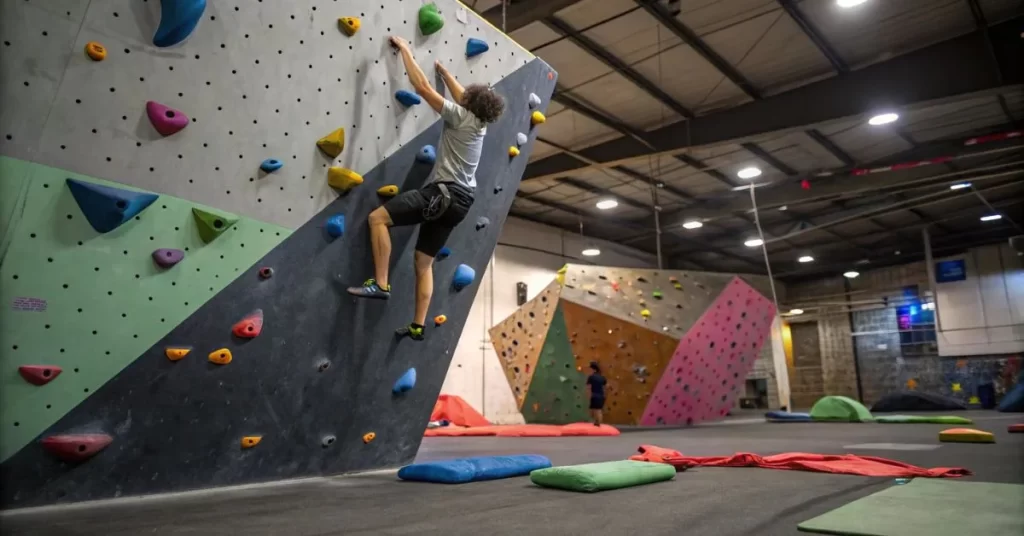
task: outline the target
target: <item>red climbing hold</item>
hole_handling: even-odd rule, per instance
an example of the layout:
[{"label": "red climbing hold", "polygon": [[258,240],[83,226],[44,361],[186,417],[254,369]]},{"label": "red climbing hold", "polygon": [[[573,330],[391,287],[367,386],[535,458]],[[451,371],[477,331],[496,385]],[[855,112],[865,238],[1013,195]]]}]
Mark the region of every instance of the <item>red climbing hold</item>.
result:
[{"label": "red climbing hold", "polygon": [[260,334],[263,326],[264,317],[262,309],[257,309],[235,324],[232,329],[233,334],[238,337],[245,338],[255,338]]},{"label": "red climbing hold", "polygon": [[111,436],[104,434],[79,434],[77,435],[66,435],[50,436],[41,441],[43,448],[53,455],[67,462],[79,462],[89,459],[108,446],[114,440]]},{"label": "red climbing hold", "polygon": [[31,384],[39,386],[47,384],[58,376],[62,372],[62,368],[57,366],[35,365],[24,365],[19,367],[19,372],[23,378]]}]

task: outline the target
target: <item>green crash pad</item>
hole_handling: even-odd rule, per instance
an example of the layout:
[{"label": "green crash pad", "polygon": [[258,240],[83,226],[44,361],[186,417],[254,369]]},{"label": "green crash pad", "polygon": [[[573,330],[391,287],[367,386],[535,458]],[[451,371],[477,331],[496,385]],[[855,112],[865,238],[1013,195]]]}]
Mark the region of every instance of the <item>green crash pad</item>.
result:
[{"label": "green crash pad", "polygon": [[811,407],[810,414],[812,419],[818,421],[853,422],[869,422],[874,420],[869,410],[859,402],[850,398],[842,396],[827,396],[822,398]]},{"label": "green crash pad", "polygon": [[905,415],[889,415],[875,417],[875,421],[881,423],[931,423],[957,425],[964,424],[973,424],[972,420],[963,417],[953,416],[927,416]]},{"label": "green crash pad", "polygon": [[905,485],[896,485],[799,524],[800,531],[839,535],[864,536],[920,536],[1017,535],[1024,534],[1024,517],[1021,513],[1021,506],[1024,502],[1024,485],[932,479],[916,479]]},{"label": "green crash pad", "polygon": [[531,481],[538,486],[585,492],[593,492],[623,488],[670,480],[675,476],[676,470],[672,465],[629,460],[617,461],[540,469],[530,472]]}]

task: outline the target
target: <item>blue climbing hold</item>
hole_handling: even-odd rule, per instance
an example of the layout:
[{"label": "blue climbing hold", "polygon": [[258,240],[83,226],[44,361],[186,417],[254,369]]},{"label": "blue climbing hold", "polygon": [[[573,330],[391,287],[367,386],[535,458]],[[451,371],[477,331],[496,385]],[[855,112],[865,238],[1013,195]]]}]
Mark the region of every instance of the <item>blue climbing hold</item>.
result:
[{"label": "blue climbing hold", "polygon": [[416,368],[410,368],[396,381],[393,387],[393,393],[398,394],[404,393],[410,390],[415,386],[416,380]]},{"label": "blue climbing hold", "polygon": [[446,246],[441,248],[441,250],[436,254],[436,259],[441,260],[448,258],[452,253],[450,249]]},{"label": "blue climbing hold", "polygon": [[338,238],[344,235],[345,228],[345,216],[342,214],[338,214],[331,217],[327,220],[326,228],[329,235],[333,238]]},{"label": "blue climbing hold", "polygon": [[283,167],[283,162],[277,159],[272,158],[268,158],[262,162],[260,167],[262,171],[269,173],[273,172]]},{"label": "blue climbing hold", "polygon": [[155,194],[126,190],[67,178],[68,187],[84,215],[95,230],[100,233],[106,233],[115,229],[140,213],[156,200],[159,196]]},{"label": "blue climbing hold", "polygon": [[436,160],[436,151],[434,147],[430,145],[426,145],[420,149],[416,156],[416,160],[419,162],[429,164],[434,164]]},{"label": "blue climbing hold", "polygon": [[490,49],[486,41],[475,38],[469,38],[466,47],[466,57],[473,57],[484,53]]},{"label": "blue climbing hold", "polygon": [[193,31],[202,17],[207,4],[206,0],[161,0],[161,20],[153,39],[154,45],[158,47],[169,47],[184,41]]},{"label": "blue climbing hold", "polygon": [[464,288],[472,284],[475,279],[475,270],[469,266],[461,263],[457,268],[453,280],[453,285],[456,291],[460,291]]},{"label": "blue climbing hold", "polygon": [[407,107],[420,104],[422,101],[419,95],[416,94],[407,90],[398,90],[395,95],[395,98],[403,105]]}]

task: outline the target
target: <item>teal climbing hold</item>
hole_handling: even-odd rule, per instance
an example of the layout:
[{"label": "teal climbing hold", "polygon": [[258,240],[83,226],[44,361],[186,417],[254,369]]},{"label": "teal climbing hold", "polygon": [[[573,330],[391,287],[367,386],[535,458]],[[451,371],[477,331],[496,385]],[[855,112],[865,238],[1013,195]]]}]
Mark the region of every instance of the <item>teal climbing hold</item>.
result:
[{"label": "teal climbing hold", "polygon": [[410,368],[396,381],[393,387],[393,393],[398,394],[404,393],[412,389],[415,385],[417,376],[415,368]]},{"label": "teal climbing hold", "polygon": [[262,171],[269,173],[276,171],[282,167],[283,167],[283,162],[277,159],[272,158],[268,158],[262,162],[260,167]]},{"label": "teal climbing hold", "polygon": [[206,0],[161,0],[161,20],[153,39],[154,45],[158,47],[169,47],[186,40],[196,27],[203,14],[207,4]]},{"label": "teal climbing hold", "polygon": [[448,258],[452,253],[450,249],[446,246],[441,248],[441,250],[436,254],[436,259],[441,260]]},{"label": "teal climbing hold", "polygon": [[420,149],[416,156],[416,160],[419,162],[429,164],[434,164],[436,160],[436,151],[434,147],[430,145],[426,145]]},{"label": "teal climbing hold", "polygon": [[443,26],[445,21],[438,8],[434,3],[424,5],[419,9],[418,16],[418,24],[422,34],[428,36],[440,30]]},{"label": "teal climbing hold", "polygon": [[475,278],[475,270],[471,267],[461,263],[456,270],[453,279],[453,286],[456,291],[460,291],[474,282]]},{"label": "teal climbing hold", "polygon": [[156,200],[159,196],[155,194],[126,190],[68,178],[66,182],[74,198],[88,221],[95,230],[100,233],[107,233],[117,228],[140,213]]},{"label": "teal climbing hold", "polygon": [[487,42],[476,38],[469,38],[466,47],[466,56],[469,58],[482,54],[490,49]]},{"label": "teal climbing hold", "polygon": [[407,90],[398,90],[395,95],[395,98],[404,106],[408,107],[420,104],[422,101],[419,95],[416,94]]},{"label": "teal climbing hold", "polygon": [[338,238],[344,235],[345,227],[345,216],[342,214],[337,214],[327,219],[326,229],[329,235],[333,238]]}]

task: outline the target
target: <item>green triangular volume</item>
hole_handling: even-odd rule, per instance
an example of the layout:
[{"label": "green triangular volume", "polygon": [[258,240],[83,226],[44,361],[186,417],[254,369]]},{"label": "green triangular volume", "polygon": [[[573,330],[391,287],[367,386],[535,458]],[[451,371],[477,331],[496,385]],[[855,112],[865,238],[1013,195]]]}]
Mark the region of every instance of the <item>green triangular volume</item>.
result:
[{"label": "green triangular volume", "polygon": [[238,221],[238,217],[230,214],[221,214],[215,213],[198,208],[193,208],[192,211],[197,224],[199,233],[202,240],[206,243],[211,242],[232,226]]}]

